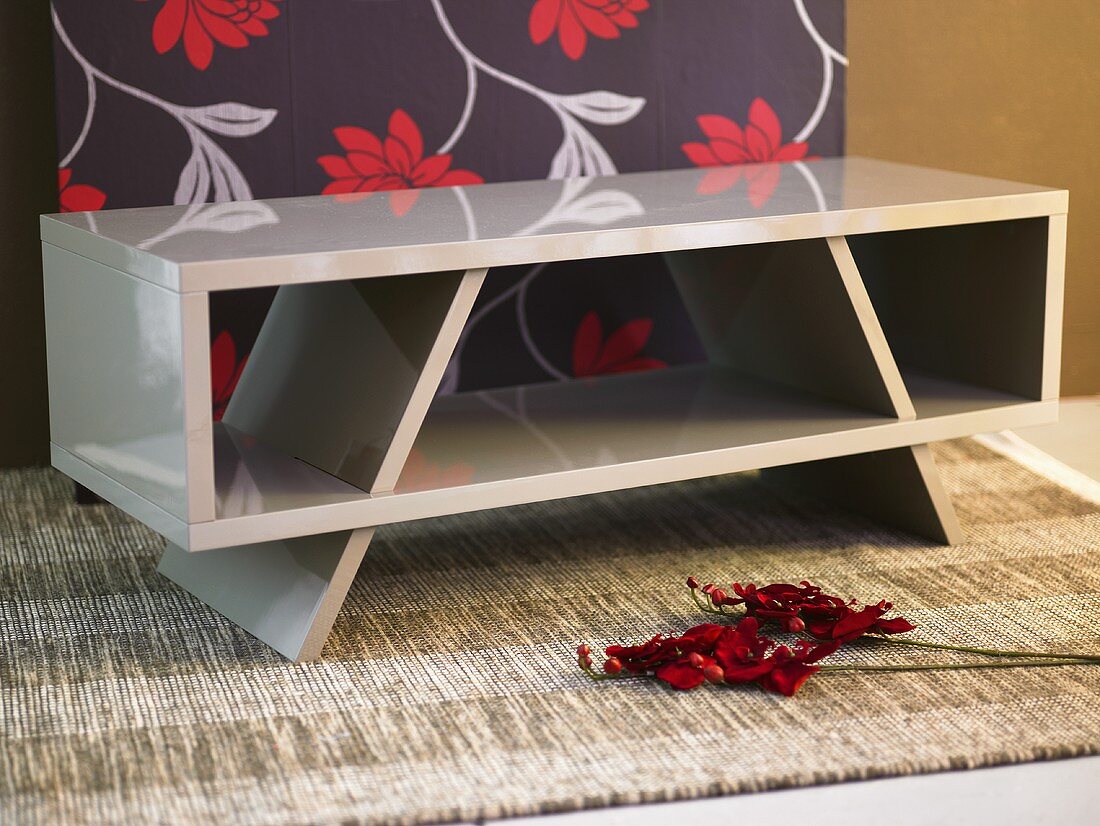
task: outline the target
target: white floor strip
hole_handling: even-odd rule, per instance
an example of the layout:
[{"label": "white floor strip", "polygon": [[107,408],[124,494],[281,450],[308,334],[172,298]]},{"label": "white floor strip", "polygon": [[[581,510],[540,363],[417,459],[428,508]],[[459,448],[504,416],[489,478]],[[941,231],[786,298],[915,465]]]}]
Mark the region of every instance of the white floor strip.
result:
[{"label": "white floor strip", "polygon": [[1033,445],[1014,433],[1008,430],[997,433],[983,434],[974,437],[975,441],[1013,460],[1040,475],[1055,482],[1081,497],[1095,503],[1100,504],[1100,482],[1074,469]]}]

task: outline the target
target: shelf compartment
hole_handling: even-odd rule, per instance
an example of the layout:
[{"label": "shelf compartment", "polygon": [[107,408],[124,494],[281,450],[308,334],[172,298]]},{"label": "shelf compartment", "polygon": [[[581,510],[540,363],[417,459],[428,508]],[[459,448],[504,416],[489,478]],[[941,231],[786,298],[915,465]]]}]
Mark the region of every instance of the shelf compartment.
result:
[{"label": "shelf compartment", "polygon": [[394,490],[398,494],[438,487],[449,487],[640,462],[753,445],[776,444],[822,434],[854,430],[894,419],[770,382],[725,367],[704,364],[648,372],[460,394],[436,399],[414,444],[412,455]]}]

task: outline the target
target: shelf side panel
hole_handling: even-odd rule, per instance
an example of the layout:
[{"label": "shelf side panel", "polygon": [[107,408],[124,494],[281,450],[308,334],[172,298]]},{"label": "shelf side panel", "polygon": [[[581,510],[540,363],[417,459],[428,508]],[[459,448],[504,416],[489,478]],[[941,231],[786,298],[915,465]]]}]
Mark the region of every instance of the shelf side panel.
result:
[{"label": "shelf side panel", "polygon": [[888,416],[911,420],[913,412],[883,337],[874,333],[879,329],[869,302],[858,300],[859,277],[842,239],[819,239],[672,253],[665,256],[711,362]]},{"label": "shelf side panel", "polygon": [[281,286],[224,417],[225,423],[292,457],[298,458],[365,491],[383,491],[403,462],[484,278],[484,270]]},{"label": "shelf side panel", "polygon": [[43,245],[43,256],[51,442],[106,477],[180,520],[188,521],[188,446],[184,410],[184,357],[182,351],[182,312],[180,295],[47,243]]}]

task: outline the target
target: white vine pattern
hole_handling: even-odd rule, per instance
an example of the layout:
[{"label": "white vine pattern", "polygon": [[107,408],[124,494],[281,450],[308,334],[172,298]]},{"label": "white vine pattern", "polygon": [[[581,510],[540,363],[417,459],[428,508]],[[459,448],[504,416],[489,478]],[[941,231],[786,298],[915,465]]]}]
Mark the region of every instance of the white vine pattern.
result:
[{"label": "white vine pattern", "polygon": [[[240,168],[211,136],[244,137],[258,134],[268,127],[279,112],[232,101],[191,107],[173,103],[109,75],[88,61],[71,41],[51,3],[52,22],[60,40],[85,75],[87,107],[80,133],[58,166],[68,167],[85,143],[95,117],[100,83],[151,105],[175,119],[190,140],[191,153],[179,176],[172,202],[189,206],[173,225],[139,245],[145,249],[181,233],[196,231],[238,232],[280,220],[265,202],[252,201],[252,191]],[[514,234],[529,234],[557,224],[574,223],[604,225],[644,213],[644,206],[628,193],[609,188],[585,194],[589,176],[614,175],[618,169],[607,151],[583,123],[618,126],[633,120],[646,105],[646,99],[603,90],[569,94],[551,92],[493,66],[475,54],[460,40],[439,0],[430,0],[440,27],[464,63],[466,75],[466,95],[458,122],[436,152],[449,153],[466,132],[476,103],[480,73],[498,80],[539,100],[560,120],[563,141],[551,160],[547,178],[564,179],[560,197],[542,217]],[[461,335],[439,392],[457,391],[462,351],[472,329],[492,311],[514,298],[519,332],[533,359],[552,379],[570,378],[542,354],[530,333],[526,308],[529,287],[547,265],[540,263],[472,314]],[[804,29],[821,53],[823,73],[817,104],[793,140],[804,143],[816,131],[827,108],[834,81],[834,63],[847,67],[848,58],[822,38],[806,8],[804,0],[792,0]],[[794,162],[822,211],[827,208],[823,192],[809,165]],[[474,214],[463,188],[455,188],[471,241],[478,235]],[[91,228],[96,227],[92,215],[87,215]]]},{"label": "white vine pattern", "polygon": [[804,142],[813,134],[820,122],[827,108],[832,89],[834,77],[834,62],[848,67],[848,58],[830,45],[819,33],[805,6],[804,0],[792,0],[802,25],[821,52],[823,71],[822,85],[817,104],[804,126],[792,139],[796,142]]},{"label": "white vine pattern", "polygon": [[582,124],[581,120],[600,125],[620,125],[633,119],[647,103],[644,98],[627,96],[605,90],[597,90],[576,94],[553,93],[489,64],[473,53],[457,35],[439,0],[430,0],[436,17],[444,33],[463,61],[467,76],[467,93],[460,119],[453,132],[437,151],[441,154],[449,152],[463,134],[471,116],[476,98],[478,72],[483,73],[528,94],[542,102],[558,117],[563,133],[562,143],[551,161],[548,177],[553,179],[582,176],[617,174],[617,168],[607,151]]},{"label": "white vine pattern", "polygon": [[139,245],[146,248],[176,234],[197,230],[235,232],[279,221],[272,209],[260,201],[228,208],[203,205],[207,202],[253,201],[251,188],[238,166],[210,136],[246,137],[258,134],[268,127],[277,115],[277,110],[260,108],[237,102],[224,102],[202,106],[186,106],[170,102],[147,91],[117,79],[91,63],[75,46],[61,22],[55,7],[51,5],[51,16],[58,38],[84,74],[87,90],[87,108],[82,127],[73,145],[58,165],[66,168],[81,150],[89,133],[96,112],[98,83],[102,83],[136,99],[151,105],[173,118],[184,130],[191,144],[191,154],[180,173],[172,203],[192,205],[173,226]]}]

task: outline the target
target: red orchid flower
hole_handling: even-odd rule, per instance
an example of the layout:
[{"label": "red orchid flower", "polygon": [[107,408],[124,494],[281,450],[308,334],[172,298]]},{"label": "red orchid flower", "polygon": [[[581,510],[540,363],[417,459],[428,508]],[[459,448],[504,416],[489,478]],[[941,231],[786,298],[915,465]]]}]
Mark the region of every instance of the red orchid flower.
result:
[{"label": "red orchid flower", "polygon": [[562,50],[571,60],[579,60],[585,51],[588,33],[603,39],[616,39],[620,37],[620,30],[624,28],[636,28],[638,24],[636,14],[649,8],[649,0],[537,0],[531,10],[528,23],[531,40],[537,45],[546,42],[556,30]]},{"label": "red orchid flower", "polygon": [[[375,191],[414,190],[419,188],[476,185],[484,182],[481,176],[468,170],[451,168],[452,156],[448,154],[437,154],[425,157],[423,140],[419,127],[404,110],[398,109],[392,113],[388,123],[388,133],[384,140],[364,128],[350,126],[338,127],[332,132],[347,155],[324,155],[317,158],[317,162],[333,180],[323,188],[322,194],[364,194]],[[394,192],[390,200],[391,210],[398,216],[406,214],[416,202],[419,192]]]},{"label": "red orchid flower", "polygon": [[95,187],[85,184],[70,184],[73,172],[69,167],[58,170],[58,182],[60,211],[63,213],[89,211],[95,211],[101,209],[106,201],[106,194]]},{"label": "red orchid flower", "polygon": [[698,194],[714,194],[733,187],[743,175],[747,179],[749,199],[755,208],[760,208],[770,199],[779,183],[781,175],[779,163],[803,159],[807,156],[808,144],[804,142],[783,143],[780,120],[774,110],[763,98],[756,97],[749,107],[749,121],[743,128],[731,119],[716,114],[700,115],[696,120],[701,130],[708,139],[707,143],[687,142],[680,148],[697,167],[716,167],[701,180],[697,187]]},{"label": "red orchid flower", "polygon": [[573,360],[573,372],[576,377],[584,377],[610,373],[618,373],[665,368],[667,364],[663,360],[638,355],[649,339],[653,326],[652,318],[640,318],[626,323],[614,332],[604,342],[602,325],[598,315],[591,310],[583,318],[575,333],[572,350]]},{"label": "red orchid flower", "polygon": [[777,583],[758,588],[753,584],[732,583],[733,596],[707,585],[703,590],[717,607],[743,605],[748,616],[775,621],[785,631],[804,631],[820,640],[851,641],[869,633],[884,634],[897,634],[914,630],[916,626],[903,617],[883,619],[884,615],[893,608],[891,603],[882,601],[876,605],[860,608],[854,600],[846,601],[838,597],[823,593],[821,588],[805,581],[797,585]]},{"label": "red orchid flower", "polygon": [[243,48],[249,44],[249,38],[266,36],[269,32],[266,22],[279,16],[279,9],[273,4],[282,0],[167,0],[155,18],[152,33],[153,45],[160,55],[173,49],[182,37],[187,58],[194,67],[206,71],[212,60],[215,43],[231,48]]}]

